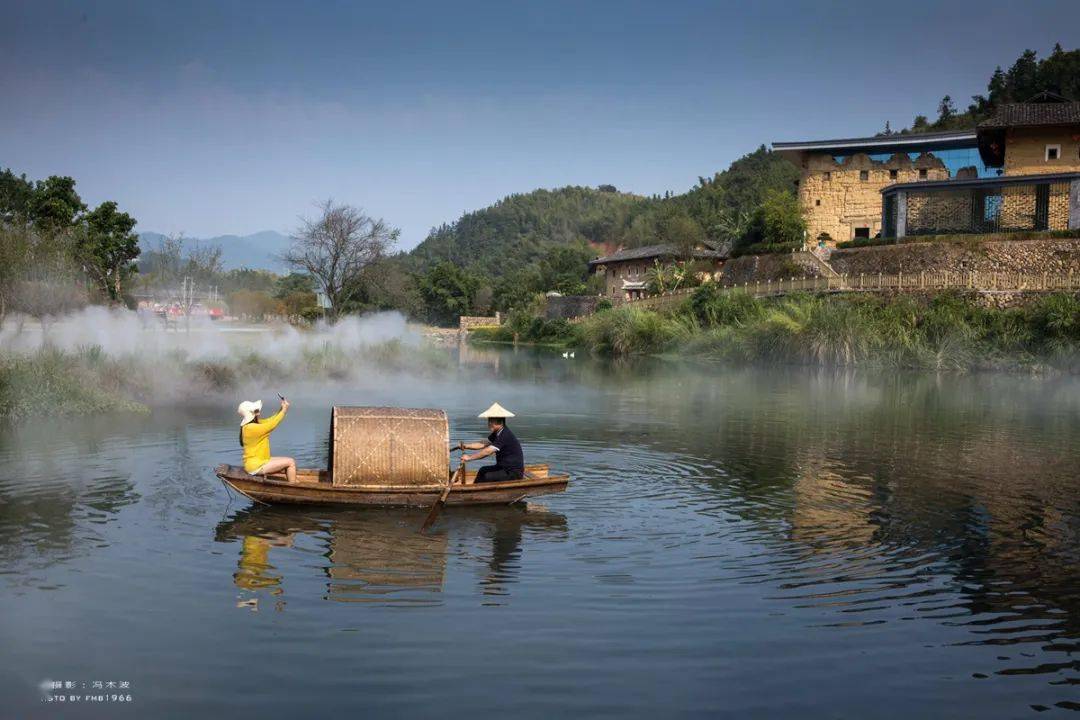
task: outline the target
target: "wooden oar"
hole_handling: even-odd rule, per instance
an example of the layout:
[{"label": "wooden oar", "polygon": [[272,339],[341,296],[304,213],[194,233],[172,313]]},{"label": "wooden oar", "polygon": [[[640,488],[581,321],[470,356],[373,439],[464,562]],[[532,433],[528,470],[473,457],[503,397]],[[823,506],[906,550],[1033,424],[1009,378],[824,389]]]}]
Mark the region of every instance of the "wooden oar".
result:
[{"label": "wooden oar", "polygon": [[459,475],[463,477],[465,469],[465,462],[463,459],[461,464],[449,481],[437,500],[433,505],[423,523],[420,529],[421,533],[425,532],[436,520],[443,506],[452,487]]}]

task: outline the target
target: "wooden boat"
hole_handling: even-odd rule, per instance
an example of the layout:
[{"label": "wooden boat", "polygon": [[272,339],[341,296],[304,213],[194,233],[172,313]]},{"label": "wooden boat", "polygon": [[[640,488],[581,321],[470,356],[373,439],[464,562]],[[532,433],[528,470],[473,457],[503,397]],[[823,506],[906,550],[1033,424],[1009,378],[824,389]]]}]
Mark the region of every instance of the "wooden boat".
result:
[{"label": "wooden boat", "polygon": [[[222,464],[214,470],[222,481],[242,495],[260,503],[323,504],[374,506],[410,506],[431,507],[445,488],[445,484],[420,485],[366,484],[334,485],[330,471],[318,469],[297,469],[297,482],[289,483],[282,472],[261,476],[248,474],[242,467]],[[563,492],[569,484],[569,474],[551,473],[547,464],[526,465],[526,478],[519,480],[471,484],[477,472],[466,470],[464,482],[458,481],[451,488],[445,503],[453,506],[508,504],[530,497]],[[447,483],[453,475],[448,473]]]},{"label": "wooden boat", "polygon": [[[283,473],[255,476],[236,466],[220,464],[215,472],[227,485],[248,498],[263,503],[287,503],[389,506],[433,506],[454,476],[450,472],[449,425],[446,413],[439,409],[417,408],[333,406],[331,414],[328,469],[298,469],[296,481],[289,483]],[[468,471],[452,485],[446,499],[448,505],[509,504],[525,498],[566,490],[569,475],[551,473],[547,465],[526,465],[525,478],[513,481],[472,484],[476,471]]]}]

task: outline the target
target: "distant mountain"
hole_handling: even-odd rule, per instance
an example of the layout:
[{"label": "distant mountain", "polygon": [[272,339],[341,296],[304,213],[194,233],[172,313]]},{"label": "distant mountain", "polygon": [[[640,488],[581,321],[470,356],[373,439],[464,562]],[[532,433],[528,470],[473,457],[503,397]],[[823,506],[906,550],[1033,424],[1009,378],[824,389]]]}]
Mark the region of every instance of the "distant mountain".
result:
[{"label": "distant mountain", "polygon": [[[222,247],[222,262],[225,270],[244,268],[268,270],[279,273],[288,272],[286,265],[278,257],[288,248],[290,241],[289,237],[275,231],[267,230],[244,236],[224,235],[208,238],[184,238],[188,242],[199,242],[202,246],[211,245]],[[140,234],[139,244],[142,251],[155,251],[166,236],[155,232],[145,232]]]}]

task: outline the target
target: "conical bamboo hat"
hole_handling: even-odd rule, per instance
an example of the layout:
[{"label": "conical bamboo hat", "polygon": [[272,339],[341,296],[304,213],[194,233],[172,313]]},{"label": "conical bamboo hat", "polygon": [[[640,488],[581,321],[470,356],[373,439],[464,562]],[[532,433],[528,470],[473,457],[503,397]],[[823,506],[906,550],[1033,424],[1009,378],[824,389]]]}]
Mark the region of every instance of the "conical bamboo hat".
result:
[{"label": "conical bamboo hat", "polygon": [[515,414],[509,411],[496,402],[491,405],[487,410],[478,415],[479,418],[506,418],[515,417]]}]

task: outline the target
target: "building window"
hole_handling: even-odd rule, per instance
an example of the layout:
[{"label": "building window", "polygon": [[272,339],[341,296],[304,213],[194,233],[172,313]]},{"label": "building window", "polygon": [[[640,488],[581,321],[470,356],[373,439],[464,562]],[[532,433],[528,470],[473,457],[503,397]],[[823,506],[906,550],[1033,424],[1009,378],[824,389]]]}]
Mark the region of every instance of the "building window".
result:
[{"label": "building window", "polygon": [[821,203],[820,199],[816,199],[815,202],[815,206],[820,206],[821,204]]},{"label": "building window", "polygon": [[1046,145],[1045,150],[1045,161],[1057,161],[1060,157],[1061,148],[1060,145]]},{"label": "building window", "polygon": [[824,180],[826,181],[830,181],[831,179],[831,171],[827,171],[825,172],[824,173]]},{"label": "building window", "polygon": [[859,175],[860,179],[860,181],[868,181],[869,177],[869,172],[866,170],[862,170]]},{"label": "building window", "polygon": [[889,174],[889,178],[894,180],[898,178],[898,170],[894,169],[890,169]]},{"label": "building window", "polygon": [[864,239],[870,239],[870,227],[855,227],[854,230],[854,238],[857,239],[863,238]]},{"label": "building window", "polygon": [[919,178],[920,180],[924,180],[928,178],[928,170],[924,168],[919,170]]}]

